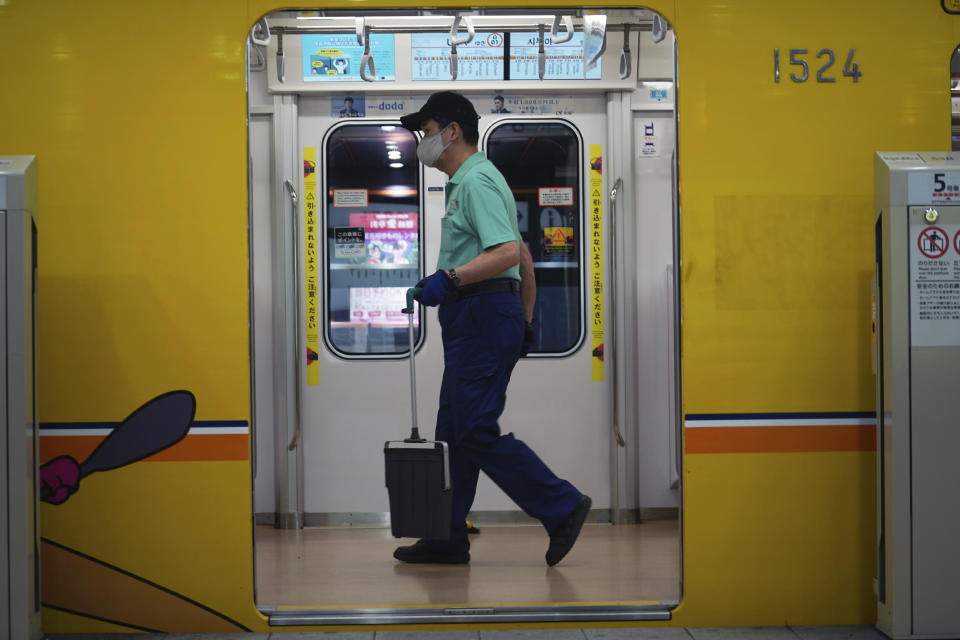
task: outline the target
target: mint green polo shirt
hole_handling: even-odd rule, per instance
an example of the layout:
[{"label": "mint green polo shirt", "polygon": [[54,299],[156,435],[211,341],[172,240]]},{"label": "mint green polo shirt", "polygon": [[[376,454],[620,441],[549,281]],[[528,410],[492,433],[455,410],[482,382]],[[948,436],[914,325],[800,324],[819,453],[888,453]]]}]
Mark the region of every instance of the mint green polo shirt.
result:
[{"label": "mint green polo shirt", "polygon": [[[457,267],[467,263],[488,248],[509,241],[521,242],[518,226],[515,199],[505,179],[493,163],[488,160],[482,152],[477,152],[466,159],[447,183],[445,192],[446,202],[445,214],[441,221],[441,240],[437,266],[444,270]],[[519,266],[515,265],[494,277],[508,277],[520,280]]]}]

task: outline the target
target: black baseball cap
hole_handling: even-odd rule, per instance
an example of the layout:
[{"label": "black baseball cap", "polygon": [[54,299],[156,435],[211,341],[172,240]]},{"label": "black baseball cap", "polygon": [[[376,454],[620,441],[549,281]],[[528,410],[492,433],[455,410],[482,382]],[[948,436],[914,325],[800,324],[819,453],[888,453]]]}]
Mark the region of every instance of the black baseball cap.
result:
[{"label": "black baseball cap", "polygon": [[419,111],[402,116],[400,120],[403,127],[414,132],[419,131],[426,120],[431,118],[442,123],[456,122],[461,125],[465,132],[477,129],[479,117],[472,103],[465,97],[459,93],[448,91],[433,93]]}]

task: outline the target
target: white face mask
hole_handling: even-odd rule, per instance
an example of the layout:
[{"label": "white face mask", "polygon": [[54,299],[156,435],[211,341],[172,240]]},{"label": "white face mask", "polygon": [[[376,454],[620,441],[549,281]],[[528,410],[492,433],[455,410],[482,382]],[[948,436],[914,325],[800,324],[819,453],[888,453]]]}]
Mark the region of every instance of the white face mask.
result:
[{"label": "white face mask", "polygon": [[444,145],[442,141],[442,133],[450,126],[449,124],[439,132],[433,135],[425,137],[421,140],[417,148],[417,155],[419,160],[427,167],[434,167],[442,154],[452,141]]}]

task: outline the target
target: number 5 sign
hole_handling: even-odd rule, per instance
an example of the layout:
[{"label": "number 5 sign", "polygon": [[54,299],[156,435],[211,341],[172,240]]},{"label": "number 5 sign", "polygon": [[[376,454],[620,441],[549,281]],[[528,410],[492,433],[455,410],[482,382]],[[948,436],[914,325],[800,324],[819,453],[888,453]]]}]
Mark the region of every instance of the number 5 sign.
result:
[{"label": "number 5 sign", "polygon": [[937,171],[919,171],[908,173],[908,200],[911,205],[932,204],[960,201],[960,172]]}]

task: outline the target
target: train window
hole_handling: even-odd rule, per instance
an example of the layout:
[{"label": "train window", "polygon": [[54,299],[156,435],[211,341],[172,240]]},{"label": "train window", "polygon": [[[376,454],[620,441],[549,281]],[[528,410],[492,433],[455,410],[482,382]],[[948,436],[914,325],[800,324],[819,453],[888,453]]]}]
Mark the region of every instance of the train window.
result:
[{"label": "train window", "polygon": [[583,242],[581,176],[582,160],[580,135],[567,121],[502,121],[487,134],[485,146],[488,157],[504,175],[515,196],[521,235],[533,257],[537,285],[535,339],[531,354],[545,356],[565,356],[579,347],[583,334],[583,281],[582,254]]},{"label": "train window", "polygon": [[[372,123],[344,123],[334,128],[327,134],[324,146],[326,281],[326,313],[325,340],[332,351],[342,357],[388,357],[408,351],[408,318],[400,311],[405,305],[405,291],[418,281],[421,269],[420,232],[420,171],[416,156],[416,138],[412,133],[398,126]],[[415,324],[419,334],[419,321],[415,315]]]}]

